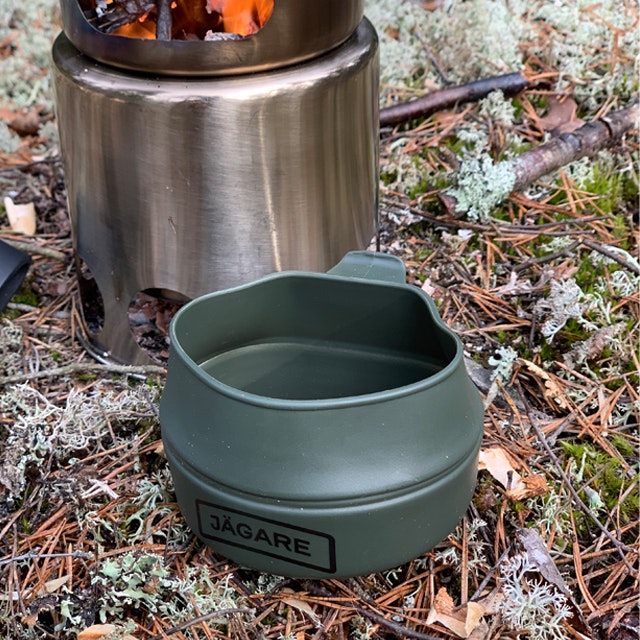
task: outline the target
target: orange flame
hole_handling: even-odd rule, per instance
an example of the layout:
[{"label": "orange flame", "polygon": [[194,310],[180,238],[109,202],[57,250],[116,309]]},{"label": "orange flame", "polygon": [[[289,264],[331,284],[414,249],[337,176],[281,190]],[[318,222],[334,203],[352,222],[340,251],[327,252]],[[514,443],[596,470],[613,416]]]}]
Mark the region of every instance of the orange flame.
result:
[{"label": "orange flame", "polygon": [[148,14],[128,24],[121,26],[113,32],[118,35],[130,37],[134,38],[155,39],[155,21],[147,20]]},{"label": "orange flame", "polygon": [[221,15],[225,32],[238,34],[244,36],[252,34],[256,32],[265,24],[272,14],[274,4],[274,0],[207,0],[207,10],[217,12]]},{"label": "orange flame", "polygon": [[[185,36],[202,38],[208,29],[246,36],[256,33],[268,21],[273,11],[275,0],[177,0],[172,3],[172,13],[174,20],[174,38],[180,38]],[[155,39],[155,13],[151,12],[140,18],[113,31],[114,34],[131,37]]]}]

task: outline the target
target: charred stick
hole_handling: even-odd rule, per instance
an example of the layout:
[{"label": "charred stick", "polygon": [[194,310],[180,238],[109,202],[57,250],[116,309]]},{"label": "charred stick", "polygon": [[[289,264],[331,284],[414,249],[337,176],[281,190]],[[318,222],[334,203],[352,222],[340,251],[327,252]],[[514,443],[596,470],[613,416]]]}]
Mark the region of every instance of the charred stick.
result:
[{"label": "charred stick", "polygon": [[107,4],[106,0],[98,0],[94,9],[89,10],[84,12],[86,18],[89,23],[96,28],[105,33],[109,33],[123,26],[131,23],[147,14],[154,6],[154,0],[114,0]]},{"label": "charred stick", "polygon": [[172,34],[171,0],[157,0],[156,40],[166,41],[171,40]]},{"label": "charred stick", "polygon": [[530,87],[530,83],[521,73],[517,72],[504,75],[496,76],[432,92],[420,98],[382,109],[380,113],[380,126],[392,126],[417,117],[425,117],[438,111],[452,107],[458,104],[476,101],[485,97],[493,91],[499,90],[508,96],[515,95]]}]

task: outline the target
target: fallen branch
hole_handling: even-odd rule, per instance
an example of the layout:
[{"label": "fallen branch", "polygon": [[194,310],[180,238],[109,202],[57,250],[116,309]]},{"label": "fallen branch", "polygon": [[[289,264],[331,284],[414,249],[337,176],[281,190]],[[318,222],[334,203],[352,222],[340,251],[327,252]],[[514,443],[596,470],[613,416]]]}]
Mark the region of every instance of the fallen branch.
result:
[{"label": "fallen branch", "polygon": [[475,212],[473,217],[482,219],[489,218],[490,211],[497,206],[513,192],[521,190],[543,176],[584,157],[591,156],[613,144],[625,133],[636,127],[640,114],[640,102],[628,108],[617,111],[588,123],[571,133],[564,133],[544,144],[525,152],[511,160],[500,162],[494,165],[489,161],[483,164],[478,161],[460,181],[460,171],[458,185],[438,195],[451,215]]},{"label": "fallen branch", "polygon": [[88,552],[76,551],[71,552],[61,553],[45,553],[41,554],[33,552],[7,558],[0,560],[0,567],[9,564],[34,559],[36,560],[54,558],[70,558],[91,559],[94,555]]},{"label": "fallen branch", "polygon": [[0,386],[11,384],[21,383],[39,379],[64,376],[79,373],[85,374],[92,373],[147,376],[152,375],[163,375],[167,372],[165,368],[157,365],[127,365],[107,364],[76,362],[65,366],[42,370],[30,373],[0,377]]},{"label": "fallen branch", "polygon": [[625,253],[621,249],[619,253],[612,249],[585,238],[580,238],[564,248],[552,253],[546,254],[540,257],[532,258],[514,267],[513,270],[517,273],[525,270],[529,268],[533,265],[537,265],[552,261],[562,257],[571,257],[574,251],[582,245],[601,254],[620,265],[620,266],[636,275],[640,275],[640,266],[621,255]]},{"label": "fallen branch", "polygon": [[4,242],[23,252],[31,254],[38,255],[55,260],[63,262],[67,262],[68,256],[64,253],[57,250],[31,243],[19,241],[3,238]]},{"label": "fallen branch", "polygon": [[631,261],[622,256],[627,253],[626,252],[609,248],[598,243],[586,239],[582,239],[581,244],[603,255],[636,275],[640,275],[640,267],[637,260]]},{"label": "fallen branch", "polygon": [[485,97],[493,91],[499,90],[508,96],[513,96],[530,87],[530,83],[521,73],[517,72],[483,79],[457,86],[435,91],[415,100],[385,108],[380,111],[380,126],[392,126],[414,118],[424,117],[459,104],[476,101]]},{"label": "fallen branch", "polygon": [[541,177],[583,157],[592,155],[609,146],[625,133],[637,126],[640,115],[640,102],[628,108],[613,112],[607,116],[599,118],[584,125],[572,133],[565,133],[536,148],[529,150],[510,162],[515,176],[514,191],[519,191]]},{"label": "fallen branch", "polygon": [[256,610],[247,608],[230,608],[226,609],[222,609],[205,614],[199,616],[190,620],[183,622],[147,639],[149,640],[162,640],[167,637],[178,633],[198,624],[237,614],[254,614]]}]

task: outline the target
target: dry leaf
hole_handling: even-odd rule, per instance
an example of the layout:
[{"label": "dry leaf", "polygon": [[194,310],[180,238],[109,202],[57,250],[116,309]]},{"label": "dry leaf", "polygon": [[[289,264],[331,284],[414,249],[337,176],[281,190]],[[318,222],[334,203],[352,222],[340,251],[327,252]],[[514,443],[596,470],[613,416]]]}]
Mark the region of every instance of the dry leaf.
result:
[{"label": "dry leaf", "polygon": [[556,566],[548,550],[545,542],[538,532],[533,529],[518,529],[516,533],[525,550],[528,559],[531,565],[536,567],[542,576],[567,596],[571,597],[571,593],[568,588],[562,576]]},{"label": "dry leaf", "polygon": [[71,575],[66,575],[59,578],[50,580],[51,581],[46,582],[44,586],[47,593],[52,593],[56,591],[63,586],[68,583],[71,578]]},{"label": "dry leaf", "polygon": [[455,609],[452,598],[447,592],[445,588],[441,587],[435,598],[426,620],[427,624],[431,624],[437,622],[445,627],[461,638],[469,638],[478,627],[485,612],[483,605],[477,602],[469,602],[465,606]]},{"label": "dry leaf", "polygon": [[522,481],[526,487],[524,490],[515,490],[506,492],[508,496],[515,500],[522,500],[528,498],[544,495],[548,493],[549,487],[545,477],[539,474],[531,474],[522,478]]},{"label": "dry leaf", "polygon": [[34,236],[36,229],[36,211],[33,203],[21,204],[15,204],[10,197],[4,197],[4,205],[9,221],[12,230],[30,236]]},{"label": "dry leaf", "polygon": [[[96,624],[89,627],[78,633],[77,640],[102,640],[117,631],[117,627],[112,624]],[[130,634],[125,634],[122,638],[122,640],[139,640]]]},{"label": "dry leaf", "polygon": [[519,465],[516,465],[506,451],[498,446],[481,449],[479,455],[479,469],[486,470],[505,488],[507,496],[514,500],[520,500],[546,494],[549,489],[545,477],[534,473],[524,477],[518,471]]},{"label": "dry leaf", "polygon": [[504,601],[504,594],[501,588],[495,588],[485,596],[476,601],[484,608],[485,615],[494,615],[498,613]]},{"label": "dry leaf", "polygon": [[523,547],[530,565],[536,568],[542,578],[565,595],[573,614],[571,621],[572,629],[578,636],[588,638],[585,634],[589,634],[590,627],[581,609],[576,602],[562,575],[556,565],[547,548],[545,541],[535,529],[525,528],[516,531],[516,535]]},{"label": "dry leaf", "polygon": [[37,135],[40,127],[40,119],[38,110],[34,109],[29,110],[25,110],[13,115],[8,122],[8,126],[21,136],[33,135]]},{"label": "dry leaf", "polygon": [[432,297],[436,293],[436,289],[433,285],[433,284],[429,278],[427,278],[421,288],[428,295]]},{"label": "dry leaf", "polygon": [[[315,623],[319,623],[319,617],[308,603],[296,597],[285,597],[281,600],[289,606],[309,616],[310,619]],[[289,593],[294,594],[295,592],[289,589],[283,589],[282,593],[287,594]]]},{"label": "dry leaf", "polygon": [[116,629],[115,625],[111,624],[96,624],[78,633],[78,640],[100,640],[114,632]]},{"label": "dry leaf", "polygon": [[490,627],[486,621],[482,620],[479,625],[475,628],[471,634],[469,635],[468,640],[485,640],[489,637],[490,631]]},{"label": "dry leaf", "polygon": [[546,399],[552,401],[552,403],[564,409],[570,409],[561,387],[550,374],[537,365],[530,361],[519,357],[518,362],[524,365],[535,378],[534,378],[541,389]]},{"label": "dry leaf", "polygon": [[503,448],[497,446],[481,449],[479,455],[479,468],[487,470],[507,491],[518,490],[518,491],[525,490],[526,486],[523,481],[521,476],[516,469],[516,467],[507,453]]},{"label": "dry leaf", "polygon": [[545,131],[552,132],[555,136],[564,133],[569,133],[579,128],[585,124],[584,121],[576,117],[577,105],[575,101],[569,97],[562,99],[555,96],[550,96],[547,103],[548,107],[546,115],[538,120],[537,125]]},{"label": "dry leaf", "polygon": [[435,596],[432,608],[434,610],[438,613],[443,613],[447,614],[452,612],[454,608],[454,603],[452,597],[448,593],[444,587],[441,587]]},{"label": "dry leaf", "polygon": [[38,614],[39,613],[35,612],[22,616],[22,623],[28,627],[33,628],[38,624]]}]

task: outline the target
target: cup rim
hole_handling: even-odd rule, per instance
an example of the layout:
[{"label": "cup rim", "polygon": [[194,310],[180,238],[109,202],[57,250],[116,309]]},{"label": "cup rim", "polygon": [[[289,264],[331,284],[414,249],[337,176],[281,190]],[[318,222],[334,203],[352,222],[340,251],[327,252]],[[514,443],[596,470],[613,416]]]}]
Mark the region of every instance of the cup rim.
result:
[{"label": "cup rim", "polygon": [[[261,407],[282,410],[323,410],[375,404],[397,399],[428,390],[446,381],[460,366],[464,366],[462,345],[458,337],[444,322],[436,310],[433,300],[423,291],[406,283],[402,284],[353,278],[325,273],[312,273],[301,271],[288,271],[269,275],[245,284],[200,296],[190,301],[177,312],[170,325],[170,356],[167,370],[177,358],[206,386],[237,401]],[[292,278],[331,281],[352,281],[361,286],[401,289],[419,297],[425,305],[435,327],[451,339],[455,347],[455,352],[449,362],[436,372],[429,376],[410,384],[365,394],[332,398],[312,399],[290,399],[265,396],[241,390],[226,384],[204,371],[192,357],[184,349],[178,336],[179,326],[191,309],[210,300],[261,286],[271,281]]]}]

